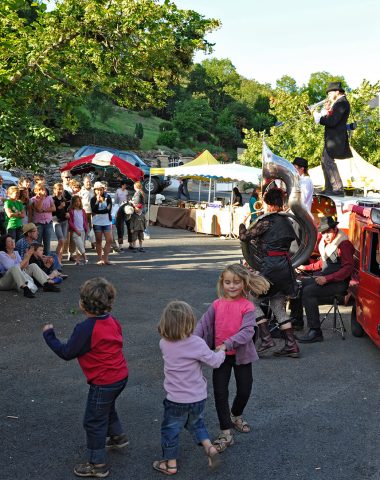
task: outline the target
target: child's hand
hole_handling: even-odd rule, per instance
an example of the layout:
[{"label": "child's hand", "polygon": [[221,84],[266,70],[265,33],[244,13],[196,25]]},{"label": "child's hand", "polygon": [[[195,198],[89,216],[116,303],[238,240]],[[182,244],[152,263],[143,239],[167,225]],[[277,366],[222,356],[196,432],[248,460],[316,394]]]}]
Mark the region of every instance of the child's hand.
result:
[{"label": "child's hand", "polygon": [[217,348],[216,346],[215,352],[222,351],[226,351],[226,345],[224,344],[219,345]]},{"label": "child's hand", "polygon": [[46,331],[54,328],[53,324],[46,324],[45,326],[44,324],[43,331],[44,332]]}]

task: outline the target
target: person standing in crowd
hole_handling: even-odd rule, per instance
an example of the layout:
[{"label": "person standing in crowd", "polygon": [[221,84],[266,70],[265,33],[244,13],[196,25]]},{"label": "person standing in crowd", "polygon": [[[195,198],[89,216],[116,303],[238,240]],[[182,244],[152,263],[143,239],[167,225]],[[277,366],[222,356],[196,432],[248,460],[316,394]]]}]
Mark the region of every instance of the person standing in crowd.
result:
[{"label": "person standing in crowd", "polygon": [[311,213],[311,208],[313,199],[314,189],[313,183],[308,173],[308,161],[301,157],[295,157],[293,163],[300,177],[300,185],[302,197],[303,204],[306,206],[307,210]]},{"label": "person standing in crowd", "polygon": [[299,271],[308,273],[316,276],[310,277],[302,278],[302,297],[297,299],[291,300],[290,304],[292,321],[299,326],[303,326],[303,306],[305,310],[309,331],[306,336],[298,337],[298,341],[302,343],[311,343],[324,341],[320,323],[319,308],[319,299],[336,295],[344,295],[347,290],[354,266],[354,262],[353,255],[355,250],[345,233],[337,228],[339,222],[335,221],[333,217],[323,217],[318,228],[322,236],[318,246],[321,257],[317,262],[311,264],[298,267]]},{"label": "person standing in crowd", "polygon": [[115,199],[115,204],[119,205],[120,206],[125,203],[127,202],[128,198],[127,181],[122,179],[120,183],[120,187],[116,190]]},{"label": "person standing in crowd", "polygon": [[0,174],[0,235],[4,235],[6,232],[6,227],[5,214],[4,203],[7,198],[7,195],[6,190],[3,186],[3,178]]},{"label": "person standing in crowd", "polygon": [[137,252],[136,244],[137,240],[139,242],[139,246],[138,251],[145,252],[145,249],[143,248],[144,234],[147,225],[147,221],[145,215],[142,210],[144,205],[138,204],[134,206],[134,212],[131,216],[130,221],[130,229],[132,237],[133,252]]},{"label": "person standing in crowd", "polygon": [[251,212],[250,218],[250,222],[253,222],[258,216],[257,212],[255,208],[255,204],[259,201],[261,194],[261,189],[259,186],[255,185],[253,188],[250,198],[249,203],[250,212]]},{"label": "person standing in crowd", "polygon": [[72,176],[70,172],[68,171],[65,171],[61,172],[61,177],[63,185],[64,190],[70,194],[70,198],[71,198],[72,190],[70,183],[72,179]]},{"label": "person standing in crowd", "polygon": [[64,244],[68,236],[68,218],[69,220],[68,208],[69,202],[65,199],[64,194],[63,183],[55,183],[53,187],[53,192],[54,194],[53,199],[56,209],[55,213],[53,217],[53,225],[56,237],[58,242],[57,243],[56,254],[60,263],[62,263],[62,259],[63,251]]},{"label": "person standing in crowd", "polygon": [[[85,210],[86,214],[89,234],[88,235],[90,238],[90,231],[92,228],[92,222],[91,203],[91,199],[94,195],[94,194],[91,182],[91,178],[87,175],[83,179],[83,185],[79,193],[82,200],[83,209]],[[93,237],[92,240],[88,238],[91,244],[91,247],[94,248],[96,247]],[[92,233],[91,231],[91,235],[95,235]]]},{"label": "person standing in crowd", "polygon": [[187,201],[190,201],[190,195],[188,189],[188,178],[181,178],[179,181],[178,191],[177,192],[177,196],[178,200],[181,200],[181,197],[184,196]]},{"label": "person standing in crowd", "polygon": [[[96,249],[98,257],[97,265],[109,265],[112,263],[108,260],[112,242],[112,220],[111,216],[112,202],[110,195],[106,195],[103,183],[98,181],[94,185],[94,196],[91,200],[92,220],[93,227],[96,239]],[[105,245],[102,254],[102,240],[104,234],[105,240]]]},{"label": "person standing in crowd", "polygon": [[22,236],[22,231],[23,219],[25,215],[24,209],[24,205],[19,199],[19,190],[17,186],[11,186],[7,189],[7,193],[8,199],[4,201],[4,206],[6,217],[6,221],[7,233],[13,237],[16,243]]},{"label": "person standing in crowd", "polygon": [[57,338],[52,324],[45,325],[43,329],[43,335],[47,344],[53,352],[61,358],[68,361],[77,358],[89,385],[87,401],[83,424],[86,433],[88,462],[75,465],[74,474],[80,477],[92,477],[103,478],[109,475],[109,468],[106,462],[106,448],[113,449],[119,449],[127,446],[129,442],[125,434],[115,406],[116,401],[126,386],[128,379],[128,365],[123,353],[123,337],[120,323],[110,314],[115,299],[116,293],[114,286],[104,278],[98,277],[87,280],[80,288],[80,308],[87,318],[76,326],[67,343],[63,343]]},{"label": "person standing in crowd", "polygon": [[45,192],[47,191],[43,183],[38,183],[34,189],[35,196],[31,200],[31,206],[29,218],[35,223],[38,229],[38,243],[43,243],[44,247],[44,255],[50,255],[50,248],[51,238],[53,231],[53,226],[52,222],[53,214],[56,210],[53,198]]},{"label": "person standing in crowd", "polygon": [[88,263],[86,256],[85,247],[85,237],[88,230],[88,226],[86,213],[84,209],[83,209],[81,197],[78,195],[73,195],[71,201],[69,209],[69,229],[73,238],[77,250],[76,255],[76,265],[80,265],[80,261],[79,257],[82,256],[83,261],[84,265]]},{"label": "person standing in crowd", "polygon": [[239,187],[234,187],[233,190],[232,206],[237,206],[241,207],[243,205],[243,201],[242,196],[238,188]]},{"label": "person standing in crowd", "polygon": [[253,228],[248,230],[243,223],[239,228],[239,236],[242,243],[242,248],[247,248],[250,259],[250,264],[272,284],[264,297],[253,297],[253,301],[256,307],[256,321],[258,326],[261,342],[257,353],[262,354],[276,345],[270,333],[268,326],[268,320],[261,307],[262,300],[269,300],[270,307],[285,337],[285,344],[282,349],[274,352],[274,356],[285,356],[297,358],[301,355],[293,331],[292,324],[287,315],[285,305],[287,298],[295,295],[297,289],[294,272],[289,257],[290,244],[297,238],[289,218],[281,214],[284,204],[284,192],[278,188],[271,188],[264,193],[263,200],[265,214],[258,218]]},{"label": "person standing in crowd", "polygon": [[209,466],[214,467],[218,465],[219,456],[217,448],[212,445],[204,420],[204,413],[207,396],[207,382],[202,372],[202,363],[216,369],[222,364],[225,358],[224,348],[215,353],[206,345],[205,341],[193,334],[196,320],[190,305],[182,301],[172,301],[164,309],[158,326],[158,330],[161,336],[160,347],[164,361],[164,371],[165,375],[164,386],[166,393],[166,397],[164,401],[164,418],[161,425],[161,432],[162,460],[154,461],[152,466],[156,470],[167,475],[173,475],[177,473],[177,460],[179,456],[179,434],[185,428],[191,433],[196,443],[202,445],[208,458]]},{"label": "person standing in crowd", "polygon": [[145,197],[143,190],[142,185],[140,181],[134,183],[134,189],[135,193],[133,195],[131,199],[131,202],[133,205],[142,204],[144,207]]},{"label": "person standing in crowd", "polygon": [[321,163],[325,182],[325,189],[323,193],[333,195],[344,196],[344,190],[342,181],[336,164],[335,159],[343,159],[352,157],[352,153],[349,146],[347,127],[347,123],[350,112],[350,105],[347,99],[341,82],[330,82],[326,91],[328,96],[329,106],[328,110],[324,109],[320,112],[313,111],[315,122],[325,127],[324,138],[324,149]]},{"label": "person standing in crowd", "polygon": [[18,181],[18,186],[21,190],[23,188],[28,190],[29,196],[30,199],[32,196],[31,181],[28,177],[24,176],[21,176]]},{"label": "person standing in crowd", "polygon": [[24,224],[29,223],[29,216],[28,218],[29,210],[30,198],[29,193],[29,189],[25,187],[19,187],[19,199],[23,206],[24,217],[22,219],[22,223]]}]

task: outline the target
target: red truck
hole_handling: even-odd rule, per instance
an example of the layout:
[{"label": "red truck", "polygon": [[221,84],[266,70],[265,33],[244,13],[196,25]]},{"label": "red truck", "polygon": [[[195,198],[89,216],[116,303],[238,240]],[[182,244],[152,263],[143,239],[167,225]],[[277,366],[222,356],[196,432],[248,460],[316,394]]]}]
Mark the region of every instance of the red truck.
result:
[{"label": "red truck", "polygon": [[380,348],[380,202],[378,205],[363,201],[356,205],[350,205],[351,210],[348,235],[355,248],[355,253],[354,257],[355,263],[354,272],[350,286],[350,292],[354,301],[351,316],[351,329],[353,336],[360,337],[366,333],[376,345]]}]

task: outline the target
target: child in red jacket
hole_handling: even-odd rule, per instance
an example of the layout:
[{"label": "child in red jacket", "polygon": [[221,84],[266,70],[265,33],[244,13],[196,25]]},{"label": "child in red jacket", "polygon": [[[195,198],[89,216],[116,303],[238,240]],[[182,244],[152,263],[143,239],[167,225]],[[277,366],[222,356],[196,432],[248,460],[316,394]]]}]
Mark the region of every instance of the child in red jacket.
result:
[{"label": "child in red jacket", "polygon": [[109,469],[106,463],[106,448],[122,448],[129,444],[115,408],[115,401],[125,387],[128,379],[128,366],[122,350],[123,342],[121,327],[118,321],[110,315],[116,292],[112,284],[102,277],[88,279],[80,288],[80,307],[87,319],[77,325],[67,343],[62,343],[56,338],[52,323],[45,325],[43,329],[43,333],[46,343],[57,355],[65,360],[77,359],[89,383],[89,389],[83,425],[86,431],[87,439],[88,462],[74,466],[74,472],[77,476],[102,478],[109,475]]}]

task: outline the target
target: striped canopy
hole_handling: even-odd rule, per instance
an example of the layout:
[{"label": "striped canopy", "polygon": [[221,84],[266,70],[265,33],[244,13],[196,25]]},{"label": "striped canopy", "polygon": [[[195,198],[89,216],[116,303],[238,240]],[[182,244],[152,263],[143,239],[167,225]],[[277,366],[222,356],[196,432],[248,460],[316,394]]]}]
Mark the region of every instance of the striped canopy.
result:
[{"label": "striped canopy", "polygon": [[72,170],[75,168],[86,164],[90,166],[106,168],[111,167],[117,168],[122,174],[134,181],[138,181],[142,179],[144,175],[141,169],[135,166],[115,155],[107,151],[103,151],[98,153],[80,158],[80,159],[69,162],[59,169],[62,171]]}]

